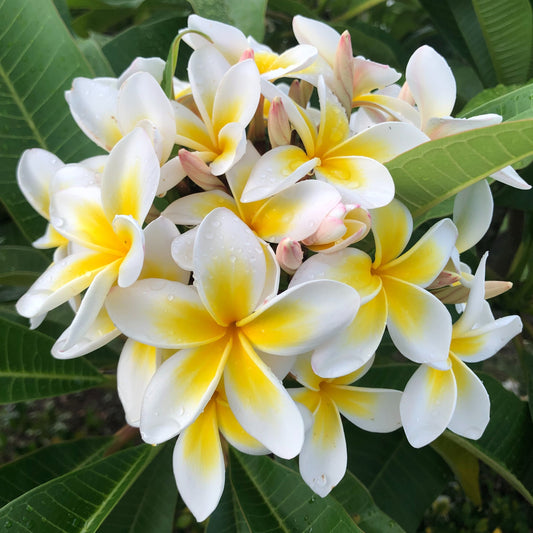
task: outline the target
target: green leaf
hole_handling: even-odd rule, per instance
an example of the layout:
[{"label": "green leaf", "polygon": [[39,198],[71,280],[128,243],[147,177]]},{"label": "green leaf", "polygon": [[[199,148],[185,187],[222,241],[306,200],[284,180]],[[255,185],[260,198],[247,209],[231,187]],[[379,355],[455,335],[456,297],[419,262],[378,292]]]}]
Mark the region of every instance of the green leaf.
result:
[{"label": "green leaf", "polygon": [[14,531],[38,531],[44,533],[62,531],[91,533],[97,531],[101,523],[160,450],[145,444],[115,454],[90,465],[54,479],[29,491],[0,509],[0,522],[5,529],[15,526]]},{"label": "green leaf", "polygon": [[427,211],[471,185],[500,169],[533,155],[533,119],[509,122],[473,130],[431,141],[423,144],[398,156],[386,164],[394,179],[397,197],[409,208],[415,219],[423,216]]},{"label": "green leaf", "polygon": [[472,0],[496,74],[498,82],[505,84],[522,83],[526,81],[530,65],[533,43],[533,18],[531,5],[528,0],[507,0],[503,2],[499,0]]},{"label": "green leaf", "polygon": [[237,0],[188,0],[192,6],[196,14],[209,19],[213,19],[222,22],[235,26],[241,30],[246,36],[251,35],[259,42],[263,41],[265,29],[265,15],[267,0],[248,0],[244,2]]},{"label": "green leaf", "polygon": [[49,265],[50,261],[46,254],[39,250],[30,247],[20,246],[2,246],[0,249],[0,284],[7,285],[16,285],[29,286],[39,276],[40,276]]},{"label": "green leaf", "polygon": [[456,444],[484,462],[507,481],[533,506],[533,448],[531,444],[533,440],[533,425],[527,403],[520,400],[512,393],[504,389],[502,385],[495,379],[485,374],[480,375],[491,399],[491,417],[490,422],[482,437],[476,441],[468,440],[449,431],[445,432],[444,437]]},{"label": "green leaf", "polygon": [[312,531],[343,532],[362,532],[342,507],[333,497],[319,498],[305,483],[297,472],[265,456],[251,456],[240,453],[232,448],[230,452],[229,477],[226,484],[225,492],[231,492],[231,497],[225,496],[223,503],[210,518],[207,533],[251,532],[256,533],[277,531],[282,532],[308,532]]},{"label": "green leaf", "polygon": [[523,86],[506,86],[500,85],[491,89],[487,89],[479,94],[470,101],[461,112],[458,116],[465,117],[472,117],[478,115],[489,113],[495,113],[501,115],[505,121],[529,118],[533,118],[533,82]]},{"label": "green leaf", "polygon": [[[118,74],[123,72],[131,63],[135,57],[167,57],[170,45],[179,30],[187,25],[187,16],[173,16],[164,18],[155,18],[121,32],[101,47],[113,70]],[[185,73],[186,61],[182,64],[181,60],[178,65],[178,72],[181,64],[181,72]]]},{"label": "green leaf", "polygon": [[101,458],[104,451],[111,441],[111,437],[100,437],[83,439],[51,445],[24,456],[12,462],[0,467],[0,508],[26,492],[54,478],[68,473],[73,470],[83,467]]},{"label": "green leaf", "polygon": [[383,2],[385,0],[351,0],[348,2],[344,3],[344,12],[340,15],[334,18],[335,22],[339,22],[348,20],[357,16],[371,8]]},{"label": "green leaf", "polygon": [[482,502],[479,481],[479,461],[475,456],[444,437],[440,437],[431,444],[431,447],[442,457],[451,468],[467,496],[476,507],[482,506]]},{"label": "green leaf", "polygon": [[345,508],[349,515],[353,517],[359,527],[366,533],[381,533],[385,531],[392,533],[404,533],[404,530],[393,520],[377,507],[368,490],[352,473],[348,471],[340,483],[336,486],[332,492],[332,496]]},{"label": "green leaf", "polygon": [[98,40],[93,37],[90,37],[86,39],[79,39],[77,42],[78,47],[91,67],[94,72],[95,76],[102,77],[113,77],[116,75],[104,54]]},{"label": "green leaf", "polygon": [[78,49],[51,1],[20,0],[16,2],[0,0],[0,91],[2,95],[0,102],[0,193],[2,202],[30,242],[44,233],[45,222],[28,204],[19,190],[15,178],[17,161],[24,148],[39,147],[49,150],[66,162],[77,161],[96,154],[98,150],[78,128],[71,117],[63,95],[64,91],[70,87],[72,79],[77,76],[93,76],[93,72]]},{"label": "green leaf", "polygon": [[165,445],[162,450],[152,462],[137,479],[98,529],[98,533],[172,533],[174,524],[174,512],[178,498],[178,494],[172,468],[172,456],[174,441]]},{"label": "green leaf", "polygon": [[0,337],[3,346],[0,352],[0,404],[47,397],[78,391],[100,385],[106,380],[89,362],[83,359],[63,360],[55,360],[50,353],[51,348],[54,343],[53,339],[37,331],[30,330],[25,327],[0,317]]}]

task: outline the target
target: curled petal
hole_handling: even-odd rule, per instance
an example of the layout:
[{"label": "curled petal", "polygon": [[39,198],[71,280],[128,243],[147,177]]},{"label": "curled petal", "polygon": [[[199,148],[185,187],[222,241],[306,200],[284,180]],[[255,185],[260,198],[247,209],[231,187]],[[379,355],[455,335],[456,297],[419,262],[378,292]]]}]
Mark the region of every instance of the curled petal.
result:
[{"label": "curled petal", "polygon": [[177,440],[173,455],[173,468],[177,486],[183,500],[198,522],[204,521],[216,508],[222,495],[225,478],[225,470],[224,459],[218,430],[216,410],[214,402],[210,402],[194,423],[184,430]]},{"label": "curled petal", "polygon": [[193,268],[193,259],[194,245],[199,226],[196,227],[180,235],[173,240],[171,244],[171,254],[174,261],[180,268],[186,271],[192,272]]},{"label": "curled petal", "polygon": [[441,371],[425,365],[421,365],[412,376],[406,386],[400,402],[400,408],[401,420],[409,443],[415,448],[419,448],[428,444],[437,438],[446,428],[450,422],[456,406],[457,394],[457,388],[455,378],[452,370]]},{"label": "curled petal", "polygon": [[170,439],[192,423],[206,406],[213,394],[218,384],[230,352],[232,343],[230,338],[225,337],[219,341],[203,346],[179,351],[164,362],[157,370],[146,389],[142,405],[140,429],[144,441],[153,444],[158,444]]},{"label": "curled petal", "polygon": [[218,149],[217,155],[210,164],[211,171],[216,177],[225,173],[244,155],[246,149],[246,134],[245,127],[237,122],[226,124],[219,132],[217,141]]}]

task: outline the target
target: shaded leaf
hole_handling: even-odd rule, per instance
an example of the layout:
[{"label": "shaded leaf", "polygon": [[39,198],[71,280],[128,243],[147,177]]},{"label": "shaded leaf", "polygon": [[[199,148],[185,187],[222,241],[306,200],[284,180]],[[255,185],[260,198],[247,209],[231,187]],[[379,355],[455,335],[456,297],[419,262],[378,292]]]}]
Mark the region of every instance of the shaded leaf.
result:
[{"label": "shaded leaf", "polygon": [[144,444],[115,454],[90,465],[61,476],[35,488],[19,497],[0,509],[0,522],[5,528],[15,526],[15,531],[38,531],[42,533],[62,531],[91,533],[98,530],[101,523],[160,450]]},{"label": "shaded leaf", "polygon": [[332,497],[320,498],[308,487],[297,472],[265,456],[251,456],[240,453],[232,448],[230,452],[229,477],[226,484],[225,492],[231,492],[231,496],[225,495],[222,504],[210,518],[208,528],[208,533],[251,532],[256,533],[276,531],[291,532],[325,531],[332,532],[357,532],[361,531],[338,502]]},{"label": "shaded leaf", "polygon": [[25,327],[0,317],[0,336],[2,347],[0,351],[0,403],[7,403],[53,396],[78,391],[97,386],[103,383],[105,379],[89,362],[83,359],[64,360],[55,360],[49,352],[55,340],[39,332],[30,330]]},{"label": "shaded leaf", "polygon": [[444,437],[440,437],[430,445],[446,462],[450,467],[461,485],[466,495],[477,508],[482,504],[479,480],[479,461],[475,456]]},{"label": "shaded leaf", "polygon": [[53,4],[50,0],[35,1],[27,0],[14,1],[0,1],[0,48],[2,52],[0,60],[0,115],[2,119],[0,129],[0,194],[3,202],[12,217],[31,242],[44,232],[45,222],[28,204],[19,190],[15,178],[17,161],[24,148],[40,147],[55,153],[66,162],[78,161],[95,154],[98,150],[77,127],[71,116],[63,95],[64,90],[70,87],[72,79],[77,76],[92,76],[93,72],[76,46]]},{"label": "shaded leaf", "polygon": [[533,119],[519,121],[515,121],[473,130],[431,141],[423,144],[398,156],[386,164],[395,181],[397,197],[409,208],[415,219],[419,218],[432,208],[483,178],[506,166],[533,155]]},{"label": "shaded leaf", "polygon": [[522,83],[526,81],[530,65],[533,43],[533,20],[532,9],[528,0],[507,0],[503,3],[499,0],[472,0],[494,68],[498,82],[505,84]]},{"label": "shaded leaf", "polygon": [[49,266],[50,261],[46,254],[39,250],[30,247],[20,246],[2,246],[0,249],[0,284],[29,286]]},{"label": "shaded leaf", "polygon": [[174,524],[174,512],[178,498],[178,494],[172,468],[172,454],[174,441],[162,447],[163,449],[132,485],[124,496],[98,529],[98,533],[172,533]]},{"label": "shaded leaf", "polygon": [[12,462],[0,467],[0,508],[26,492],[54,478],[68,473],[73,470],[83,467],[102,457],[102,453],[108,446],[111,441],[111,437],[100,437],[83,439],[51,445],[24,456]]},{"label": "shaded leaf", "polygon": [[267,0],[249,0],[246,2],[237,2],[230,0],[188,0],[194,9],[195,13],[205,18],[212,19],[235,26],[241,30],[246,36],[251,35],[259,42],[263,41],[265,28],[265,15]]},{"label": "shaded leaf", "polygon": [[116,75],[104,54],[98,40],[93,37],[90,37],[86,39],[79,39],[77,42],[78,47],[87,61],[91,66],[95,76],[102,77],[113,77]]}]

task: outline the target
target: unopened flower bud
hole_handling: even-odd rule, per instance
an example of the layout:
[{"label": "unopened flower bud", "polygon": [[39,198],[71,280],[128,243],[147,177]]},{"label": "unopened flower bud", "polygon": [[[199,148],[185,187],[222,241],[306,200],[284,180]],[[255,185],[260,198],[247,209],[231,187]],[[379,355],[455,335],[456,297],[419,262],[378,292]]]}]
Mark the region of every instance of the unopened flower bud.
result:
[{"label": "unopened flower bud", "polygon": [[191,180],[205,190],[219,189],[224,190],[225,188],[222,182],[217,177],[212,174],[208,165],[198,156],[194,153],[189,152],[185,149],[181,149],[179,152],[179,159],[185,172]]},{"label": "unopened flower bud", "polygon": [[281,268],[287,273],[292,275],[301,266],[303,259],[303,252],[300,243],[289,238],[290,237],[286,237],[281,240],[276,249],[276,258]]},{"label": "unopened flower bud", "polygon": [[291,138],[291,128],[288,116],[282,101],[280,97],[275,97],[272,101],[268,117],[268,129],[269,137],[272,148],[279,146],[289,145]]},{"label": "unopened flower bud", "polygon": [[346,206],[340,201],[326,216],[314,233],[302,241],[304,245],[311,245],[324,244],[334,242],[341,238],[346,232],[346,227],[344,223],[344,218],[347,212],[355,206]]}]

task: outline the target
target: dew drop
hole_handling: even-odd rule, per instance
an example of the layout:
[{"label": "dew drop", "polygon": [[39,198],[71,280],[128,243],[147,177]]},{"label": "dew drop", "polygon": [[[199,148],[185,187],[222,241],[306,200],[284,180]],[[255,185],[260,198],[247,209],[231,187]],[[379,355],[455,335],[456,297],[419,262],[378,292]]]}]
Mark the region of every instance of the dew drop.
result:
[{"label": "dew drop", "polygon": [[181,408],[178,408],[177,413],[178,416],[183,416],[185,411],[183,407],[179,407]]},{"label": "dew drop", "polygon": [[170,303],[171,302],[174,300],[174,296],[170,294],[168,296],[167,294],[167,299]]}]

